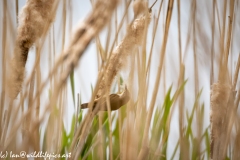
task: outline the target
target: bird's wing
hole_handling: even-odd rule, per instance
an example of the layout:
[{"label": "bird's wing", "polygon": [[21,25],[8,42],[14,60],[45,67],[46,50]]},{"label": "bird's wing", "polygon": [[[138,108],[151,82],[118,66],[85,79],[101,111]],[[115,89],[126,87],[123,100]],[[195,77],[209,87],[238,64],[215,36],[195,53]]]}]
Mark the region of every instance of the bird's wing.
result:
[{"label": "bird's wing", "polygon": [[83,103],[85,104],[81,104],[81,109],[85,109],[88,108],[88,103]]},{"label": "bird's wing", "polygon": [[[97,101],[96,106],[100,105],[99,106],[99,110],[103,111],[107,111],[107,105],[106,101],[108,97],[103,97]],[[114,107],[115,107],[115,103],[119,101],[119,95],[115,94],[111,94],[110,96],[109,94],[110,106],[111,110],[113,106]]]},{"label": "bird's wing", "polygon": [[[111,94],[110,96],[109,94],[110,106],[111,108],[115,108],[117,107],[118,109],[118,104],[120,99],[120,96],[117,94]],[[99,110],[107,111],[105,110],[107,110],[106,101],[105,97],[104,99],[101,98],[103,97],[99,98],[95,100],[94,99],[93,109],[98,105],[100,105],[100,108],[103,108]],[[88,108],[88,103],[85,103],[81,105],[81,109],[85,109]],[[115,106],[116,104],[117,106]]]},{"label": "bird's wing", "polygon": [[110,100],[113,99],[119,98],[119,95],[117,94],[110,94],[109,97]]}]

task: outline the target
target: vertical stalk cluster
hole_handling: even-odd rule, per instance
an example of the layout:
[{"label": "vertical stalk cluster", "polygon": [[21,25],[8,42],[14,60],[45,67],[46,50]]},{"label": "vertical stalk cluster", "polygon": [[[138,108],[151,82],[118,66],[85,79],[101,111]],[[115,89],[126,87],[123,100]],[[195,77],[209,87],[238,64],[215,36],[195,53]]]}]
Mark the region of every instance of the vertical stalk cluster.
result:
[{"label": "vertical stalk cluster", "polygon": [[102,81],[101,81],[99,86],[99,90],[97,94],[97,98],[104,95],[102,94],[105,93],[105,86],[108,90],[109,89],[111,85],[114,78],[124,65],[126,65],[126,57],[131,54],[133,53],[136,48],[136,47],[141,46],[144,38],[144,34],[143,34],[148,27],[149,24],[151,19],[151,15],[148,11],[144,1],[143,2],[139,2],[137,1],[134,6],[135,12],[135,17],[137,17],[140,13],[139,8],[142,10],[143,6],[145,6],[145,8],[143,11],[147,11],[145,13],[138,18],[134,19],[134,21],[128,26],[127,33],[123,39],[118,45],[112,53],[109,59],[109,62],[105,73],[104,74]]},{"label": "vertical stalk cluster", "polygon": [[[236,115],[238,103],[240,103],[236,101],[236,83],[237,79],[236,75],[238,75],[239,69],[238,64],[235,71],[235,76],[232,84],[230,81],[228,66],[230,51],[232,40],[233,27],[232,22],[234,18],[234,5],[235,1],[231,0],[229,3],[229,17],[227,35],[226,39],[224,38],[225,30],[225,23],[223,25],[223,29],[221,42],[223,45],[226,40],[226,46],[222,45],[223,49],[221,53],[220,62],[218,82],[213,84],[211,87],[211,114],[210,118],[211,126],[211,158],[214,160],[222,160],[226,158],[227,154],[227,149],[230,145],[230,139],[232,132],[232,127],[234,123]],[[225,21],[226,15],[225,11],[228,7],[224,6],[224,21]]]}]

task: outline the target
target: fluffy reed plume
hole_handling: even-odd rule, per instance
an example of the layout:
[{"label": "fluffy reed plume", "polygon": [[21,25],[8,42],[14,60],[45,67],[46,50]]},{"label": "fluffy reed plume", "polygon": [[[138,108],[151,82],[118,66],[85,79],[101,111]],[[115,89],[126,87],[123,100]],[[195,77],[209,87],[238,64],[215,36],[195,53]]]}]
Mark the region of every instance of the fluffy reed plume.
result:
[{"label": "fluffy reed plume", "polygon": [[228,143],[229,133],[231,130],[231,126],[230,128],[229,121],[230,117],[232,117],[232,113],[234,105],[234,100],[235,92],[232,92],[231,86],[229,84],[225,83],[217,82],[219,83],[214,83],[211,87],[211,158],[214,160],[221,160],[225,159],[226,155],[226,151]]},{"label": "fluffy reed plume", "polygon": [[134,7],[135,11],[135,17],[141,13],[138,9],[142,9],[142,7],[146,8],[143,10],[145,14],[138,18],[134,19],[133,23],[131,23],[128,27],[126,36],[124,38],[111,54],[109,62],[105,73],[102,80],[99,85],[99,90],[97,94],[97,98],[101,97],[105,93],[105,89],[109,89],[115,76],[116,76],[118,72],[123,66],[126,60],[126,57],[132,53],[133,53],[136,48],[136,47],[141,46],[144,38],[144,34],[146,29],[147,29],[151,19],[151,15],[148,11],[147,4],[145,1],[140,1],[136,3],[135,3]]},{"label": "fluffy reed plume", "polygon": [[54,18],[54,14],[52,12],[54,0],[28,0],[27,3],[19,15],[19,26],[17,30],[17,37],[14,50],[14,54],[13,58],[11,62],[11,75],[9,83],[10,83],[9,87],[9,96],[13,99],[17,97],[18,93],[21,91],[23,79],[24,79],[25,65],[27,60],[28,54],[28,52],[30,48],[43,34],[45,30],[47,30]]}]

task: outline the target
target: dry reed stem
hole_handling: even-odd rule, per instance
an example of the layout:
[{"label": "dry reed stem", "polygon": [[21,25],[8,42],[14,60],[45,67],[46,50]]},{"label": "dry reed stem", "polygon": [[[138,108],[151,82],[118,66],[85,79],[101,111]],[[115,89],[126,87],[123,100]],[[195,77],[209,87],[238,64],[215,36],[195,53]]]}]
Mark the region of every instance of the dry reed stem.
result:
[{"label": "dry reed stem", "polygon": [[239,139],[240,135],[239,122],[239,118],[238,120],[238,124],[237,122],[238,130],[237,128],[236,138],[234,139],[236,139],[234,143],[233,152],[233,157],[232,155],[233,158],[231,159],[235,160],[239,160],[240,158],[240,154],[239,150],[240,146],[240,137]]},{"label": "dry reed stem", "polygon": [[222,31],[221,33],[220,17],[219,10],[217,0],[216,2],[216,10],[217,14],[218,26],[219,32],[221,36]]},{"label": "dry reed stem", "polygon": [[[182,38],[181,33],[181,16],[180,12],[181,14],[180,0],[177,0],[177,5],[178,19],[177,18],[178,22],[178,40],[179,56],[179,62],[180,76],[182,72],[181,72],[182,70],[180,69],[184,67],[181,66],[183,66],[182,53],[182,45],[181,36]],[[180,81],[183,79],[179,78]],[[183,82],[180,82],[179,85],[180,87],[180,84]]]},{"label": "dry reed stem", "polygon": [[[235,117],[233,117],[234,119],[232,123],[232,126],[234,122],[236,122],[237,134],[235,137],[236,141],[235,145],[238,145],[234,147],[235,151],[237,150],[238,151],[240,146],[240,137],[239,139],[240,131],[240,125],[239,127],[240,123],[239,119],[240,117],[238,116],[237,115],[237,110],[239,105],[240,99],[240,89],[238,90],[238,94],[235,102],[233,114],[235,114]],[[240,158],[240,152],[239,154],[239,152],[235,153],[234,152],[233,150],[233,157],[237,156],[238,157],[239,157],[239,158],[233,158],[235,160],[235,159],[239,159]]]},{"label": "dry reed stem", "polygon": [[[223,19],[222,26],[223,26],[221,30],[219,31],[221,31],[220,36],[221,37],[220,40],[219,45],[221,50],[220,54],[219,63],[218,62],[219,66],[218,68],[221,69],[224,55],[225,45],[224,47],[225,41],[225,35],[226,25],[227,5],[227,1],[224,1],[224,5],[222,6],[224,6],[223,17],[222,15]],[[218,80],[220,77],[220,75],[218,75]],[[219,22],[220,24],[220,19]]]},{"label": "dry reed stem", "polygon": [[160,15],[163,3],[163,0],[162,0],[160,4],[160,5],[157,16],[156,21],[155,19],[156,24],[154,25],[153,34],[152,42],[150,50],[150,54],[148,59],[147,68],[147,74],[150,70],[150,66],[152,58],[153,48],[155,40],[155,38],[157,34],[156,34],[158,26],[159,20]]},{"label": "dry reed stem", "polygon": [[[228,80],[224,77],[227,75],[227,70],[228,60],[230,48],[232,36],[232,22],[234,14],[234,0],[230,0],[230,4],[229,8],[230,12],[228,18],[229,21],[228,26],[228,30],[227,34],[226,45],[224,49],[221,51],[225,51],[221,53],[220,65],[219,69],[220,67],[219,79],[218,77],[219,81],[223,81]],[[225,43],[224,35],[223,36],[221,44],[223,48],[224,41]],[[224,32],[221,34],[225,34],[225,32]],[[225,7],[226,9],[226,6]],[[224,25],[225,27],[225,24]]]},{"label": "dry reed stem", "polygon": [[194,56],[194,79],[195,89],[194,87],[195,93],[195,98],[196,98],[199,92],[199,79],[198,81],[199,77],[198,70],[198,65],[197,50],[197,44],[196,40],[197,42],[196,38],[197,40],[196,33],[196,18],[197,6],[196,2],[197,4],[196,0],[193,0],[193,18],[192,16],[193,20],[193,50],[194,54],[193,52]]},{"label": "dry reed stem", "polygon": [[[196,16],[197,10],[197,1],[195,0],[193,0],[192,4],[193,6],[193,15],[192,19],[193,23],[193,44],[194,68],[194,82],[195,98],[196,100],[199,93],[199,69],[198,61],[197,44],[196,29],[197,25],[196,27],[197,20]],[[199,137],[195,140],[197,141],[195,151],[197,155],[200,155],[201,146],[200,143],[202,131],[200,130],[202,129],[201,125],[198,125],[197,128],[197,137]],[[197,100],[196,103],[197,109],[199,105]]]},{"label": "dry reed stem", "polygon": [[212,36],[211,34],[212,38],[211,51],[211,64],[210,79],[210,84],[211,86],[214,80],[214,62],[215,52],[214,48],[215,40],[215,12],[216,4],[216,0],[213,0],[212,8],[213,6],[212,13],[212,17],[213,15],[211,24],[212,30]]},{"label": "dry reed stem", "polygon": [[[146,73],[146,77],[148,73],[147,86],[149,86],[150,80],[150,68],[151,64],[150,66],[152,60],[153,48],[155,40],[155,38],[157,34],[156,34],[159,22],[160,15],[162,8],[163,4],[163,0],[162,0],[159,7],[158,11],[157,16],[155,19],[155,22],[153,32],[152,45],[151,43],[150,53],[147,64]],[[143,116],[145,119],[146,115],[145,114],[147,109],[145,108],[140,111],[142,115],[137,114],[137,118],[136,121],[138,122],[142,121],[141,120]],[[141,128],[139,127],[143,125],[140,123],[136,123],[140,126],[137,128]],[[149,94],[145,94],[146,98],[147,100],[148,95]],[[143,77],[139,77],[140,81],[142,78]],[[139,98],[143,99],[140,96],[139,94]],[[140,131],[140,129],[137,130]],[[141,76],[140,73],[139,75]],[[147,92],[147,89],[146,90]],[[140,139],[139,140],[140,142]],[[147,150],[148,152],[148,149]]]},{"label": "dry reed stem", "polygon": [[75,124],[74,127],[75,125],[74,132],[74,136],[76,134],[76,130],[78,127],[78,119],[80,111],[80,95],[78,92],[77,97],[77,104],[76,111],[75,115],[76,115],[75,120]]},{"label": "dry reed stem", "polygon": [[[179,136],[180,153],[180,158],[183,159],[189,159],[188,148],[185,146],[188,146],[187,142],[183,139],[185,138],[184,135],[184,110],[185,98],[184,89],[180,95],[179,102],[179,132],[180,135]],[[180,73],[178,86],[180,87],[181,84],[183,84],[185,75],[185,67],[183,63],[181,63]]]},{"label": "dry reed stem", "polygon": [[[5,101],[6,79],[6,50],[6,43],[7,37],[6,39],[7,33],[7,15],[7,10],[6,12],[7,6],[7,1],[5,0],[3,2],[3,19],[2,36],[2,65],[1,63],[2,71],[2,83],[1,81],[2,88],[0,100],[0,117],[3,117],[4,111]],[[0,123],[0,137],[2,137],[3,133],[3,132],[2,128],[5,127],[1,125],[4,124],[4,123],[1,118]],[[2,142],[1,140],[0,142]]]},{"label": "dry reed stem", "polygon": [[37,0],[29,0],[19,15],[19,22],[18,33],[15,46],[14,52],[14,56],[11,63],[11,76],[9,80],[10,80],[9,96],[13,99],[15,99],[20,91],[21,91],[23,79],[24,79],[25,65],[27,60],[29,48],[43,35],[44,31],[48,29],[47,26],[50,26],[47,24],[51,24],[54,18],[54,14],[52,12],[52,8],[54,1],[55,0],[45,0],[41,1]]},{"label": "dry reed stem", "polygon": [[[184,90],[183,92],[180,96],[179,103],[179,135],[180,153],[180,159],[189,159],[188,157],[188,153],[187,153],[185,145],[186,145],[185,141],[183,141],[184,135],[183,136],[184,127],[183,129],[184,123],[184,117],[183,119],[184,113]],[[179,57],[179,75],[178,86],[179,88],[182,83],[183,85],[184,79],[184,73],[185,69],[182,58],[182,50],[181,33],[181,19],[180,12],[181,14],[180,0],[177,0],[177,4],[178,18],[178,39]]]},{"label": "dry reed stem", "polygon": [[166,18],[165,29],[163,40],[163,42],[160,54],[161,54],[160,59],[160,63],[158,67],[158,70],[154,88],[153,94],[149,109],[147,116],[147,119],[145,125],[144,131],[142,144],[140,152],[138,156],[138,160],[143,160],[146,155],[146,150],[149,146],[149,140],[148,138],[149,134],[149,130],[152,116],[154,108],[155,102],[156,102],[157,94],[159,87],[160,79],[164,61],[165,54],[167,43],[169,30],[171,19],[173,6],[174,2],[173,0],[169,0],[168,5],[168,9]]},{"label": "dry reed stem", "polygon": [[[22,129],[22,133],[23,143],[25,140],[25,142],[29,144],[25,147],[29,146],[30,147],[29,143],[30,143],[29,137],[33,136],[32,135],[32,132],[30,132],[30,129],[32,116],[28,116],[26,117],[25,118],[25,119],[23,123]],[[31,82],[30,83],[29,90],[28,99],[29,97],[28,102],[28,106],[26,107],[32,107],[32,101],[35,83],[35,78],[36,74],[35,74]],[[34,147],[33,146],[34,150],[39,151]],[[28,150],[28,148],[25,148],[25,150]]]},{"label": "dry reed stem", "polygon": [[[99,133],[98,137],[100,140],[100,144],[102,144],[103,146],[104,142],[105,136],[103,128],[104,124],[103,126],[103,117],[104,119],[103,114],[99,113],[101,114],[98,114],[99,120]],[[100,145],[98,147],[98,152],[99,150],[98,155],[99,159],[102,160],[107,159],[103,156],[105,155],[104,152],[103,148],[105,148]]]},{"label": "dry reed stem", "polygon": [[[1,137],[1,143],[5,142],[4,141],[5,135],[6,137],[7,129],[7,124],[8,126],[7,120],[8,110],[5,110],[4,114],[3,115],[2,122],[3,128],[2,126],[3,129],[3,133],[2,131],[1,135],[0,139]],[[1,145],[1,147],[5,147],[3,146]]]},{"label": "dry reed stem", "polygon": [[113,160],[113,153],[112,138],[112,131],[111,127],[112,129],[112,124],[111,111],[110,100],[109,96],[106,95],[110,93],[108,92],[107,92],[104,94],[108,97],[106,97],[107,107],[108,116],[109,128],[109,132],[110,130],[109,135],[109,159],[112,160]]},{"label": "dry reed stem", "polygon": [[233,89],[236,89],[237,81],[239,73],[240,67],[240,53],[238,56],[238,59],[235,71],[233,82]]},{"label": "dry reed stem", "polygon": [[[193,0],[191,4],[190,20],[193,20],[191,21],[189,21],[188,25],[188,29],[189,33],[187,34],[187,38],[184,52],[182,53],[186,53],[186,54],[184,54],[183,60],[184,62],[187,57],[187,54],[188,53],[187,50],[189,47],[192,33],[191,35],[190,33],[194,32],[193,33],[196,31],[193,32],[192,29],[193,31],[195,24],[194,26],[195,17],[194,19],[195,15],[195,12],[196,8],[195,4],[196,4],[195,0]],[[191,22],[193,21],[193,25]],[[194,50],[194,45],[193,48]]]},{"label": "dry reed stem", "polygon": [[16,21],[18,24],[18,6],[19,8],[18,0],[15,0],[16,8]]}]

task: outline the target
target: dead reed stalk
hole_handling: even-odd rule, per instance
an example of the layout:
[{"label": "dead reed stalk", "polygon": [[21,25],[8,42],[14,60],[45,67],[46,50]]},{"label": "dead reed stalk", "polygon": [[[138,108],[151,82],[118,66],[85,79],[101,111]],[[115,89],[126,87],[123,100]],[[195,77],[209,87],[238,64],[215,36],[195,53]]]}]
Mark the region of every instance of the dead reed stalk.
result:
[{"label": "dead reed stalk", "polygon": [[[232,129],[232,125],[235,118],[234,112],[236,112],[234,105],[235,98],[236,94],[235,88],[236,86],[236,82],[230,83],[228,69],[228,60],[230,52],[230,47],[232,39],[232,23],[234,16],[234,5],[235,1],[231,0],[229,3],[230,14],[229,19],[227,37],[226,41],[226,45],[221,55],[219,65],[220,65],[220,69],[219,73],[218,82],[213,84],[211,87],[211,98],[210,96],[211,104],[211,113],[210,117],[211,129],[211,159],[216,160],[222,160],[226,158],[227,153],[227,149],[229,142]],[[224,36],[225,24],[223,25],[224,29],[222,34],[223,38],[221,40],[224,45]],[[235,75],[238,74],[238,64],[237,66]],[[238,80],[235,76],[234,81]],[[224,12],[224,21],[226,16]],[[227,9],[225,5],[224,10]]]},{"label": "dead reed stalk", "polygon": [[[166,18],[165,23],[165,29],[163,39],[162,47],[160,53],[161,54],[160,58],[160,62],[158,68],[158,70],[155,83],[153,94],[150,105],[149,110],[147,115],[147,119],[144,125],[144,131],[142,143],[140,152],[137,159],[140,160],[145,159],[148,154],[149,150],[149,130],[153,113],[154,108],[156,100],[160,82],[160,79],[162,71],[164,60],[167,43],[169,30],[172,15],[173,3],[174,5],[174,0],[169,0],[168,3],[168,9]],[[161,146],[160,147],[161,149]]]}]

